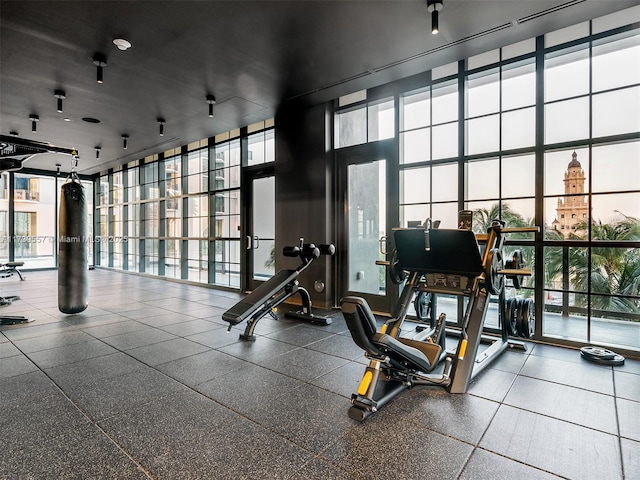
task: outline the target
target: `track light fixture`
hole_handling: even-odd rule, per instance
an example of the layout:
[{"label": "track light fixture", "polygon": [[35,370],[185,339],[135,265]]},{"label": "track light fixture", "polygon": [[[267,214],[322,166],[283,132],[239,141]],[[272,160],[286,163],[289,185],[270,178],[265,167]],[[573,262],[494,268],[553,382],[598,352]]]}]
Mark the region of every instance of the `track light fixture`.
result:
[{"label": "track light fixture", "polygon": [[123,143],[123,149],[127,149],[128,145],[128,143],[129,135],[125,134],[122,135]]},{"label": "track light fixture", "polygon": [[29,118],[31,121],[32,129],[32,133],[34,133],[37,131],[37,127],[36,124],[39,120],[39,116],[33,114],[29,116]]},{"label": "track light fixture", "polygon": [[214,95],[208,94],[206,97],[207,102],[209,106],[209,108],[208,113],[209,117],[213,117],[213,106],[216,102]]},{"label": "track light fixture", "polygon": [[93,62],[97,67],[97,83],[102,84],[103,82],[103,69],[107,64],[105,55],[97,52],[93,57]]},{"label": "track light fixture", "polygon": [[63,110],[63,101],[66,97],[65,91],[58,89],[54,91],[54,97],[57,98],[57,112],[62,114]]},{"label": "track light fixture", "polygon": [[95,147],[96,155],[96,159],[99,159],[101,148],[100,146],[95,146],[94,149]]},{"label": "track light fixture", "polygon": [[157,121],[159,124],[159,135],[162,136],[164,135],[164,125],[166,122],[164,118],[159,117],[158,116]]},{"label": "track light fixture", "polygon": [[9,134],[11,136],[17,137],[19,135],[17,131],[10,131]]},{"label": "track light fixture", "polygon": [[439,31],[439,13],[443,8],[443,0],[427,0],[427,10],[432,16],[432,34],[437,34]]}]

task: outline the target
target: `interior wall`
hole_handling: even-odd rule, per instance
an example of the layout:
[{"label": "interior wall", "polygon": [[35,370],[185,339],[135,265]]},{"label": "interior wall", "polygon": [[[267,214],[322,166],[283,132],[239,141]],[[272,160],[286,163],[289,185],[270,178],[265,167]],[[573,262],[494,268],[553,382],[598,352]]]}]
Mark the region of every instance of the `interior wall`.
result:
[{"label": "interior wall", "polygon": [[[299,245],[301,236],[306,243],[335,243],[332,213],[331,193],[333,168],[330,152],[328,152],[328,106],[324,104],[309,107],[303,104],[287,103],[276,114],[275,170],[276,178],[275,198],[276,214],[276,270],[297,267],[297,260],[281,255],[283,247],[289,245]],[[334,257],[321,256],[310,265],[300,276],[300,284],[309,291],[314,306],[325,308],[334,306],[333,283]],[[314,282],[319,280],[325,284],[324,290],[318,293],[314,288]],[[294,301],[300,300],[294,297]]]}]

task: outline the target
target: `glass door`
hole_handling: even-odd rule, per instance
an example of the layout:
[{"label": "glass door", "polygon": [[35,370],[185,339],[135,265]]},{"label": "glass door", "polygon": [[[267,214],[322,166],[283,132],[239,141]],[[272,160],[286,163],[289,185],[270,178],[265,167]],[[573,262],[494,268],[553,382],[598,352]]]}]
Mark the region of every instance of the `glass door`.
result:
[{"label": "glass door", "polygon": [[338,157],[342,198],[344,217],[341,222],[344,231],[341,236],[341,279],[341,296],[352,295],[364,297],[374,311],[389,313],[398,296],[398,287],[389,280],[386,267],[376,264],[376,260],[387,260],[386,252],[389,248],[387,239],[392,227],[397,225],[397,190],[389,187],[397,184],[397,170],[394,159],[394,141],[363,145],[356,148],[338,152]]},{"label": "glass door", "polygon": [[247,267],[246,278],[246,290],[254,290],[258,285],[272,277],[275,272],[275,175],[271,172],[262,171],[258,173],[248,173],[248,200],[249,209],[247,217],[246,240]]}]

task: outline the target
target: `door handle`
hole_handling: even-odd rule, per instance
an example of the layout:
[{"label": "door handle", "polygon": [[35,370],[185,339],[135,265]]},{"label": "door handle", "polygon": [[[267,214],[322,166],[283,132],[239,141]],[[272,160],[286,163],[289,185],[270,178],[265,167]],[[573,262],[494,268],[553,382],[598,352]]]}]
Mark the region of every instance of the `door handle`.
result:
[{"label": "door handle", "polygon": [[379,252],[383,255],[387,255],[388,236],[385,235],[380,237],[379,242]]},{"label": "door handle", "polygon": [[251,236],[247,235],[246,240],[247,240],[247,244],[246,248],[247,250],[251,250],[252,248],[252,240]]},{"label": "door handle", "polygon": [[260,239],[258,235],[254,236],[254,249],[259,249]]}]

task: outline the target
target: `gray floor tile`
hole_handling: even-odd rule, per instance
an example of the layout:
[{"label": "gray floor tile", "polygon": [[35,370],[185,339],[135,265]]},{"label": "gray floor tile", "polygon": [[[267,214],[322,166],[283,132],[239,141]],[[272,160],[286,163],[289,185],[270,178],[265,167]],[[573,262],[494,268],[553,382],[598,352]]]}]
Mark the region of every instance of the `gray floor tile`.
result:
[{"label": "gray floor tile", "polygon": [[17,356],[13,356],[0,359],[0,378],[7,378],[37,371],[38,367],[26,357],[21,355]]},{"label": "gray floor tile", "polygon": [[[406,419],[399,421],[390,416],[385,416],[380,412],[362,423],[353,422],[352,428],[341,434],[327,449],[322,456],[342,470],[346,471],[362,480],[397,479],[455,479],[462,469],[472,451],[472,446],[417,425]],[[379,456],[380,449],[391,445],[393,458],[388,461],[381,460]]]},{"label": "gray floor tile", "polygon": [[226,328],[222,327],[223,328],[215,328],[209,331],[187,336],[186,338],[197,343],[204,345],[211,348],[219,348],[236,343],[240,342],[237,331],[233,330],[231,332],[227,332]]},{"label": "gray floor tile", "polygon": [[275,332],[265,335],[268,337],[282,342],[289,343],[299,346],[305,346],[318,341],[334,336],[335,334],[328,332],[326,333],[322,331],[304,326],[305,325],[300,325]]},{"label": "gray floor tile", "polygon": [[250,363],[245,363],[242,368],[224,375],[218,376],[210,381],[196,386],[195,389],[208,397],[229,408],[242,413],[252,419],[255,412],[261,409],[276,411],[282,409],[278,399],[283,395],[302,385],[301,381]]},{"label": "gray floor tile", "polygon": [[311,383],[322,388],[349,398],[351,398],[351,394],[356,392],[365,371],[365,366],[357,362],[350,362],[334,370],[311,381]]},{"label": "gray floor tile", "polygon": [[127,334],[138,331],[143,330],[148,327],[142,323],[124,318],[123,321],[113,323],[105,324],[83,328],[82,331],[96,338],[101,339],[118,335]]},{"label": "gray floor tile", "polygon": [[471,444],[477,444],[489,425],[499,406],[496,402],[466,394],[454,395],[439,387],[415,387],[410,390],[404,392],[380,411],[380,415],[386,415],[397,420],[413,421],[416,425],[429,429]]},{"label": "gray floor tile", "polygon": [[622,438],[621,442],[622,453],[625,479],[636,479],[640,478],[640,442],[630,440]]},{"label": "gray floor tile", "polygon": [[145,305],[135,310],[123,312],[121,315],[124,317],[134,320],[138,320],[152,317],[166,314],[168,310],[154,306]]},{"label": "gray floor tile", "polygon": [[[259,320],[255,327],[254,334],[257,335],[264,336],[283,330],[300,326],[301,324],[297,321],[287,318],[282,315],[276,320],[267,315]],[[247,323],[243,322],[236,326],[243,332],[246,327]]]},{"label": "gray floor tile", "polygon": [[119,352],[82,361],[46,369],[46,374],[58,385],[64,390],[76,389],[83,385],[89,385],[93,383],[128,374],[140,370],[148,368],[147,366],[135,359],[123,353]]},{"label": "gray floor tile", "polygon": [[[255,363],[263,362],[291,351],[297,348],[296,346],[278,341],[265,337],[258,337],[255,342],[239,341],[236,336],[234,343],[217,349],[218,350],[248,361]],[[238,335],[233,330],[228,335]]]},{"label": "gray floor tile", "polygon": [[600,477],[613,480],[622,478],[619,445],[617,437],[563,421],[503,405],[499,409],[480,443],[482,448],[551,473],[569,478],[592,478],[595,471]]},{"label": "gray floor tile", "polygon": [[22,352],[11,343],[10,343],[6,338],[4,342],[0,341],[0,359],[13,356],[20,355]]},{"label": "gray floor tile", "polygon": [[[94,427],[89,430],[63,429],[53,438],[38,435],[31,444],[18,449],[8,441],[3,450],[3,467],[1,472],[4,478],[75,478],[79,479],[94,478],[149,479],[143,470],[135,463],[107,437]],[[25,465],[28,465],[28,477],[25,477]]]},{"label": "gray floor tile", "polygon": [[571,362],[538,356],[530,355],[520,373],[522,375],[593,391],[609,395],[613,395],[613,375],[611,367],[605,367],[584,361],[578,362]]},{"label": "gray floor tile", "polygon": [[640,441],[640,402],[632,401],[618,398],[616,401],[617,404],[620,434],[623,437],[638,441]]},{"label": "gray floor tile", "polygon": [[193,387],[200,384],[235,371],[246,365],[246,362],[230,355],[214,350],[208,350],[203,352],[159,365],[157,369],[162,372],[186,385]]},{"label": "gray floor tile", "polygon": [[459,480],[516,480],[520,479],[525,480],[550,480],[562,478],[556,476],[529,466],[479,448],[474,451]]},{"label": "gray floor tile", "polygon": [[36,322],[28,324],[9,326],[0,327],[0,329],[9,340],[13,341],[45,335],[70,331],[77,328],[64,322],[59,321],[44,324],[36,321]]},{"label": "gray floor tile", "polygon": [[71,386],[64,391],[75,403],[95,421],[99,421],[128,411],[140,405],[182,390],[187,390],[185,386],[161,373],[149,368],[141,370],[137,370],[126,375]]},{"label": "gray floor tile", "polygon": [[490,368],[515,374],[519,373],[523,366],[529,356],[530,350],[526,351],[515,349],[506,349],[501,355],[492,362]]},{"label": "gray floor tile", "polygon": [[86,342],[95,340],[93,337],[79,330],[73,330],[71,331],[58,333],[21,340],[14,341],[14,344],[23,352],[27,354],[58,347]]},{"label": "gray floor tile", "polygon": [[192,391],[186,391],[144,405],[134,411],[100,423],[112,438],[146,466],[154,478],[199,478],[250,479],[285,478],[313,458],[311,454],[269,431]]},{"label": "gray floor tile", "polygon": [[621,366],[614,367],[616,371],[621,371],[627,373],[634,373],[640,375],[640,360],[626,358],[625,363]]},{"label": "gray floor tile", "polygon": [[565,348],[558,348],[552,345],[538,344],[534,344],[530,354],[533,355],[545,358],[560,360],[581,364],[582,362],[581,354],[579,349]]},{"label": "gray floor tile", "polygon": [[66,324],[77,327],[90,327],[102,325],[115,324],[121,322],[127,321],[127,318],[115,313],[110,313],[95,317],[75,318],[64,318],[63,320]]},{"label": "gray floor tile", "polygon": [[316,454],[323,452],[336,438],[340,438],[353,427],[353,421],[347,417],[347,412],[350,402],[343,397],[308,384],[304,384],[279,396],[274,404],[261,406],[247,416],[272,431],[290,440],[296,444]]},{"label": "gray floor tile", "polygon": [[222,326],[203,319],[195,319],[188,321],[160,327],[163,330],[177,336],[184,337],[214,330],[223,329]]},{"label": "gray floor tile", "polygon": [[305,381],[310,381],[330,372],[347,363],[347,360],[302,348],[298,348],[282,355],[259,362],[262,366]]},{"label": "gray floor tile", "polygon": [[40,435],[48,437],[56,436],[60,427],[72,427],[84,428],[91,422],[83,415],[45,375],[40,372],[34,372],[22,376],[5,379],[0,379],[0,401],[3,407],[0,411],[0,436],[3,447],[12,444],[20,446],[29,444]]},{"label": "gray floor tile", "polygon": [[176,336],[156,328],[143,326],[143,328],[130,332],[107,337],[103,339],[104,342],[120,350],[129,350],[178,338]]},{"label": "gray floor tile", "polygon": [[67,364],[115,353],[118,351],[99,340],[93,340],[87,342],[72,344],[35,352],[27,356],[42,369],[50,368],[55,366]]},{"label": "gray floor tile", "polygon": [[488,368],[479,375],[474,378],[471,382],[468,389],[468,393],[480,397],[486,398],[498,402],[502,402],[515,381],[516,375],[509,372],[492,368]]},{"label": "gray floor tile", "polygon": [[614,379],[616,391],[616,396],[630,400],[640,402],[640,375],[633,373],[628,373],[614,369]]},{"label": "gray floor tile", "polygon": [[286,477],[286,480],[356,480],[357,477],[344,471],[339,469],[335,466],[321,459],[316,457],[306,464],[299,470],[291,475]]},{"label": "gray floor tile", "polygon": [[150,366],[155,366],[175,360],[193,355],[209,350],[209,348],[186,339],[178,338],[163,342],[144,346],[132,349],[127,352],[128,354]]},{"label": "gray floor tile", "polygon": [[152,327],[160,328],[169,325],[177,324],[196,319],[192,315],[180,314],[166,311],[166,313],[150,317],[142,318],[137,319],[136,321]]},{"label": "gray floor tile", "polygon": [[576,388],[543,381],[527,377],[518,377],[504,401],[505,404],[544,415],[616,435],[618,431],[615,403],[614,397]]},{"label": "gray floor tile", "polygon": [[360,359],[365,356],[362,349],[356,345],[352,338],[341,335],[332,335],[333,336],[320,340],[308,345],[309,349],[350,360]]}]

